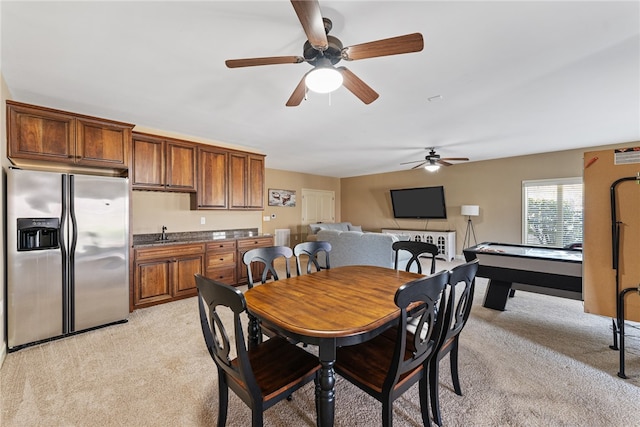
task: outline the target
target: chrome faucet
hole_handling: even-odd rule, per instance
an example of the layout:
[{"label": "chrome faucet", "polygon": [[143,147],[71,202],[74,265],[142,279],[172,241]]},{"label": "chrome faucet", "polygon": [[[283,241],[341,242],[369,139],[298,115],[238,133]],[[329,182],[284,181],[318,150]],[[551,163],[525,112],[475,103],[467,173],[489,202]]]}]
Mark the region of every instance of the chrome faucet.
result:
[{"label": "chrome faucet", "polygon": [[160,241],[161,240],[168,240],[167,235],[166,237],[166,233],[167,227],[163,225],[162,228],[162,233]]}]

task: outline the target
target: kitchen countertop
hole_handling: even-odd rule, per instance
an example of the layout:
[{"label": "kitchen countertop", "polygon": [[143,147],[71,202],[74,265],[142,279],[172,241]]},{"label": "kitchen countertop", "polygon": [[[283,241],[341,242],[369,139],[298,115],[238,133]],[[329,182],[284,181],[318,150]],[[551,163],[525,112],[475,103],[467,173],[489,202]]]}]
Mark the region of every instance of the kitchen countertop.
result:
[{"label": "kitchen countertop", "polygon": [[257,228],[252,228],[248,229],[218,230],[187,232],[166,233],[167,240],[161,240],[161,233],[137,234],[133,234],[133,247],[138,248],[163,246],[175,244],[204,243],[215,241],[256,237],[271,237],[271,234],[260,234]]}]

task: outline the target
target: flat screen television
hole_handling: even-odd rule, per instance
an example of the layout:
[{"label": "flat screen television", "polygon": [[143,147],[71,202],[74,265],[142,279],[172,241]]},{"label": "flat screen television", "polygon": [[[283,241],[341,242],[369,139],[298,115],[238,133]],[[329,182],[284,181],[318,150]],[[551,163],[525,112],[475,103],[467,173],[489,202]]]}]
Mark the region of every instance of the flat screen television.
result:
[{"label": "flat screen television", "polygon": [[433,219],[446,219],[446,208],[444,190],[444,186],[435,186],[431,187],[426,187],[403,189],[390,189],[394,218]]}]

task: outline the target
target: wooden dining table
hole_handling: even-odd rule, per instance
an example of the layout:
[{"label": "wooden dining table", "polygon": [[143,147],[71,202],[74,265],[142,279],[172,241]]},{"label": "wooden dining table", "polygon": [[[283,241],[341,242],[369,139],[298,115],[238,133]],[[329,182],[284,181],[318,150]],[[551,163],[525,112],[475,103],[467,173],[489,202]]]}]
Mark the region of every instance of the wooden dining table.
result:
[{"label": "wooden dining table", "polygon": [[344,266],[258,285],[245,292],[247,308],[253,323],[249,328],[250,345],[259,341],[260,329],[256,323],[258,319],[264,326],[296,341],[318,346],[318,355],[321,366],[316,393],[317,423],[320,427],[333,426],[335,409],[335,376],[334,367],[337,347],[359,344],[372,338],[392,325],[401,313],[394,301],[396,291],[401,285],[424,276],[418,274],[375,266]]}]

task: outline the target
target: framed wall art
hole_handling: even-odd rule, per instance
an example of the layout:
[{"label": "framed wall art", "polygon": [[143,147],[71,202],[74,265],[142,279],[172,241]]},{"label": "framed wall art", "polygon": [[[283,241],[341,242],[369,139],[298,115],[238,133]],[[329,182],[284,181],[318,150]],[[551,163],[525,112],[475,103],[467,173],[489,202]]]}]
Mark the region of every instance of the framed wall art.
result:
[{"label": "framed wall art", "polygon": [[296,192],[293,190],[269,189],[268,192],[268,206],[274,206],[295,207],[296,203]]}]

